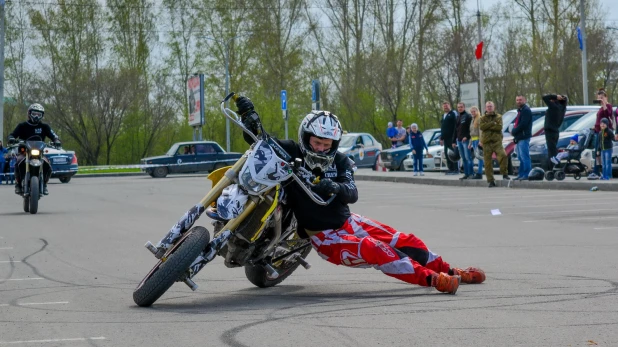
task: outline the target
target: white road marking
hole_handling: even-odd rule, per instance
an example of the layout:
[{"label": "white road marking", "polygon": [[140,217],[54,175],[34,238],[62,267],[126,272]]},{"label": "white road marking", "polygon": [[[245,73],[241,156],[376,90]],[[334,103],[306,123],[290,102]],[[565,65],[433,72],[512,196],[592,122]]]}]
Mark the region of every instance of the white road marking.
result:
[{"label": "white road marking", "polygon": [[0,250],[11,250],[14,248],[12,247],[0,247]]},{"label": "white road marking", "polygon": [[597,227],[599,228],[594,228],[594,230],[601,230],[614,229],[618,229],[618,227]]},{"label": "white road marking", "polygon": [[554,222],[568,220],[587,220],[594,219],[598,220],[613,219],[617,219],[618,217],[618,216],[612,217],[603,217],[600,216],[596,217],[585,217],[567,218],[563,218],[556,220],[542,219],[544,220],[534,220],[522,221],[525,223],[542,222],[546,221],[547,222]]},{"label": "white road marking", "polygon": [[21,261],[9,260],[11,261],[0,261],[0,263],[21,263]]},{"label": "white road marking", "polygon": [[63,302],[50,302],[32,303],[19,303],[16,305],[23,306],[40,305],[50,305],[63,304],[67,304],[70,302],[66,301],[61,301]]},{"label": "white road marking", "polygon": [[8,281],[18,281],[35,280],[42,280],[45,278],[38,278],[32,277],[34,278],[22,278],[8,279]]},{"label": "white road marking", "polygon": [[[603,211],[614,211],[617,209],[613,208],[615,209],[601,209],[579,210],[570,210],[552,211],[530,212],[506,213],[506,215],[518,215],[539,214],[547,214],[568,213],[586,212]],[[467,215],[467,217],[474,217],[487,216],[492,217],[491,213],[489,214],[488,214]]]},{"label": "white road marking", "polygon": [[0,345],[22,344],[33,343],[45,343],[68,342],[83,341],[100,340],[104,340],[107,338],[103,337],[89,337],[85,338],[73,338],[57,339],[35,340],[13,341],[0,341]]},{"label": "white road marking", "polygon": [[[507,206],[502,208],[515,209],[527,209],[541,207],[563,207],[568,206],[572,207],[574,205],[573,204],[553,205],[544,204],[540,205],[536,205],[514,206]],[[471,207],[469,208],[463,208],[457,210],[459,211],[482,210],[486,210],[488,207]],[[606,205],[606,202],[600,202],[596,203],[592,202],[585,202],[585,206],[596,205]],[[610,197],[606,198],[602,198],[598,200],[616,200],[616,197]]]}]

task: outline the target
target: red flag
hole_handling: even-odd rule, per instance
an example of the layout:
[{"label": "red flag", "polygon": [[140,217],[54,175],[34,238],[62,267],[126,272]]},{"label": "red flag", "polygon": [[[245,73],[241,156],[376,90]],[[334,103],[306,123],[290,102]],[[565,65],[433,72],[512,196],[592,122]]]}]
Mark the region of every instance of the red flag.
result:
[{"label": "red flag", "polygon": [[476,49],[475,54],[477,60],[480,60],[482,58],[483,54],[483,41],[482,41],[477,45]]}]

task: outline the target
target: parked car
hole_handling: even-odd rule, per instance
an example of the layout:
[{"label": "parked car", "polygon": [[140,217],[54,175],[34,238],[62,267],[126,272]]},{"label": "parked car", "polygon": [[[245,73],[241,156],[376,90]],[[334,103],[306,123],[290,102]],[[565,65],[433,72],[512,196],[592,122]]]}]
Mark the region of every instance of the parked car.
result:
[{"label": "parked car", "polygon": [[58,178],[63,183],[68,183],[78,170],[78,160],[74,151],[69,151],[62,149],[58,149],[50,147],[46,147],[44,150],[45,155],[48,159],[52,168],[52,173],[51,178]]},{"label": "parked car", "polygon": [[[566,148],[569,144],[570,138],[575,134],[583,134],[590,129],[593,128],[596,121],[596,115],[597,111],[592,111],[583,116],[562,132],[560,134],[557,146],[559,148]],[[534,167],[540,167],[546,170],[549,168],[549,161],[547,151],[546,140],[544,136],[538,136],[530,140],[530,155],[533,168]],[[511,154],[511,159],[514,167],[519,167],[519,162],[516,153]],[[582,159],[584,159],[586,155],[586,150],[582,154]],[[583,163],[590,168],[589,164]],[[591,154],[588,155],[591,159]]]},{"label": "parked car", "polygon": [[365,133],[350,133],[344,132],[339,145],[338,151],[344,154],[354,161],[357,167],[375,167],[377,159],[382,151],[382,146],[371,134]]},{"label": "parked car", "polygon": [[[404,161],[407,157],[408,153],[411,153],[412,149],[409,144],[405,144],[397,148],[393,148],[382,151],[381,156],[381,161],[383,166],[390,170],[398,170],[400,171],[405,170]],[[428,148],[439,144],[439,139],[441,132],[439,128],[425,130],[422,133]],[[432,153],[427,153],[426,158],[430,155],[434,158]]]},{"label": "parked car", "polygon": [[[435,165],[435,158],[440,156],[444,147],[438,144],[438,145],[429,146],[427,151],[423,152],[423,159],[422,163],[423,167],[423,171],[435,171],[440,169]],[[413,153],[409,152],[403,162],[403,169],[406,171],[413,171],[413,157],[412,159]],[[439,142],[439,139],[436,141]]]},{"label": "parked car", "polygon": [[[503,130],[504,136],[511,136],[509,132],[509,126],[515,122],[517,115],[517,109],[513,109],[508,111],[504,113],[502,117],[503,121]],[[594,106],[568,105],[566,111],[597,111],[601,106]],[[533,122],[544,116],[547,109],[547,107],[531,107]]]},{"label": "parked car", "polygon": [[242,155],[241,153],[226,153],[218,143],[210,141],[194,141],[190,142],[180,142],[172,145],[165,155],[145,158],[141,159],[141,164],[146,166],[141,169],[154,178],[162,178],[172,173],[210,172],[223,167],[234,164]]},{"label": "parked car", "polygon": [[[517,168],[513,166],[512,161],[511,155],[514,151],[516,146],[513,140],[513,136],[508,133],[504,134],[509,134],[503,137],[503,146],[505,150],[508,160],[508,166],[509,174],[517,173]],[[566,112],[563,122],[559,130],[561,132],[566,130],[570,126],[586,114],[590,112],[588,111],[578,110],[580,111],[572,111]],[[545,116],[539,118],[533,122],[532,131],[532,138],[539,136],[543,136],[545,132],[544,129]],[[495,154],[494,159],[495,161]]]}]

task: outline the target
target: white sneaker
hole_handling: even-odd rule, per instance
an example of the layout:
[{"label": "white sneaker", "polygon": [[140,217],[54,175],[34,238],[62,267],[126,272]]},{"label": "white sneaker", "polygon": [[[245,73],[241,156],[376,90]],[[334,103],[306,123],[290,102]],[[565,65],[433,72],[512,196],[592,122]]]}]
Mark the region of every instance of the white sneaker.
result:
[{"label": "white sneaker", "polygon": [[551,162],[557,165],[559,164],[559,161],[558,160],[555,156],[550,158]]},{"label": "white sneaker", "polygon": [[417,176],[418,175],[417,172],[414,172],[413,176]]},{"label": "white sneaker", "polygon": [[420,172],[420,176],[424,176],[424,172]]}]

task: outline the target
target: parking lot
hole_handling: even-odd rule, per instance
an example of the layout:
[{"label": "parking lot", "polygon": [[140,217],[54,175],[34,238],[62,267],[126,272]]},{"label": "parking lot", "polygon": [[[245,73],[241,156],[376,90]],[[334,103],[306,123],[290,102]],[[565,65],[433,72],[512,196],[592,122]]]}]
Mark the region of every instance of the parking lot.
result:
[{"label": "parking lot", "polygon": [[[352,211],[389,224],[404,232],[413,232],[455,267],[480,266],[487,272],[487,281],[480,285],[462,285],[455,296],[441,294],[431,289],[408,285],[372,269],[354,269],[328,264],[312,252],[307,259],[314,265],[309,271],[301,268],[279,286],[268,289],[255,288],[245,277],[243,269],[228,269],[218,257],[195,278],[200,289],[193,293],[183,284],[175,284],[152,308],[138,308],[133,302],[131,292],[156,261],[142,245],[148,240],[156,243],[188,208],[200,199],[210,187],[204,175],[153,179],[149,177],[75,178],[69,184],[49,183],[50,195],[41,199],[38,215],[25,214],[12,186],[0,186],[0,345],[33,346],[362,346],[567,346],[618,346],[618,253],[618,216],[615,212],[616,193],[604,192],[440,186],[358,181],[360,200],[352,206]],[[206,215],[196,223],[211,228]]]}]

